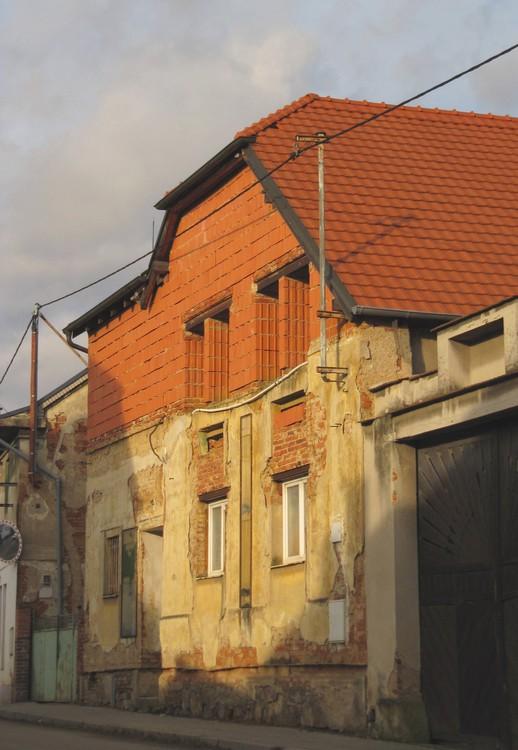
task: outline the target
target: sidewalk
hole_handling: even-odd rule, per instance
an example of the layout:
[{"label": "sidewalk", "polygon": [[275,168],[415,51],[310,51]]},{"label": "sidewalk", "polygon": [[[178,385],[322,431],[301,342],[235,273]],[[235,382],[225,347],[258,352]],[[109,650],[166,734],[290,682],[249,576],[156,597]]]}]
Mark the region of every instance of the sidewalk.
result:
[{"label": "sidewalk", "polygon": [[183,718],[71,704],[57,704],[19,703],[0,706],[0,719],[78,730],[147,741],[154,741],[169,745],[175,743],[182,747],[214,748],[220,750],[415,750],[426,746],[412,745],[376,740],[351,737],[329,732],[215,721],[211,720]]}]

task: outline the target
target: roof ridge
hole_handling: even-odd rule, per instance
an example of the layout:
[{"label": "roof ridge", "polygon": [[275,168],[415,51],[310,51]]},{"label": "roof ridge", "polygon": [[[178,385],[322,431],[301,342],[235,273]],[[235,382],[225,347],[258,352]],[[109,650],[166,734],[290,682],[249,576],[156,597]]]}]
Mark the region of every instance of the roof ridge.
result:
[{"label": "roof ridge", "polygon": [[330,97],[322,97],[315,93],[309,92],[288,104],[261,118],[235,134],[234,139],[247,136],[256,135],[261,131],[305,106],[310,103],[316,100],[324,99]]},{"label": "roof ridge", "polygon": [[[442,108],[423,106],[419,104],[409,104],[398,107],[396,111],[400,110],[410,112],[417,112],[443,114],[450,116],[464,117],[476,119],[487,119],[501,121],[511,121],[518,122],[518,117],[507,114],[497,114],[489,112],[486,113],[473,111]],[[381,101],[377,101],[354,99],[346,97],[319,96],[320,101],[328,101],[337,102],[354,105],[359,105],[388,108],[393,107],[397,105]]]}]

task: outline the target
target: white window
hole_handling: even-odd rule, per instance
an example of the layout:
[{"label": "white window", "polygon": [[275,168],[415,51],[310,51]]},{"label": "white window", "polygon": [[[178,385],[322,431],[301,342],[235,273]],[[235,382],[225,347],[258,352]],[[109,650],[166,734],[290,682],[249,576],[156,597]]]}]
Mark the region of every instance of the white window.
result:
[{"label": "white window", "polygon": [[225,517],[227,500],[211,503],[208,507],[208,576],[214,576],[220,575],[224,572],[225,552]]},{"label": "white window", "polygon": [[305,560],[305,509],[306,479],[288,482],[282,484],[283,502],[283,563],[297,562]]}]

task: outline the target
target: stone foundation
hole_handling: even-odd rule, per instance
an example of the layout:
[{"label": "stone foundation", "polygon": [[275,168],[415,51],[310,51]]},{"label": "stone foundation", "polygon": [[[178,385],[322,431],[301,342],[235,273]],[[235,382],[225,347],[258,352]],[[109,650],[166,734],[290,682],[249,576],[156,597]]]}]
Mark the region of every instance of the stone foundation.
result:
[{"label": "stone foundation", "polygon": [[140,709],[151,710],[157,709],[159,704],[158,695],[158,689],[160,670],[121,669],[114,671],[91,672],[83,674],[81,678],[81,702],[90,705],[110,706],[128,710]]},{"label": "stone foundation", "polygon": [[309,668],[301,667],[264,667],[253,669],[234,669],[214,671],[176,670],[152,671],[123,670],[85,674],[82,680],[82,702],[92,705],[110,705],[125,709],[144,709],[164,712],[172,715],[275,725],[327,729],[364,735],[367,730],[365,700],[365,672],[364,668],[330,667]]},{"label": "stone foundation", "polygon": [[234,669],[209,672],[172,670],[163,671],[160,680],[160,702],[168,712],[177,715],[278,725],[323,728],[362,734],[366,732],[365,687],[365,672],[362,668],[330,667],[307,668],[303,667],[263,667],[254,669]]}]

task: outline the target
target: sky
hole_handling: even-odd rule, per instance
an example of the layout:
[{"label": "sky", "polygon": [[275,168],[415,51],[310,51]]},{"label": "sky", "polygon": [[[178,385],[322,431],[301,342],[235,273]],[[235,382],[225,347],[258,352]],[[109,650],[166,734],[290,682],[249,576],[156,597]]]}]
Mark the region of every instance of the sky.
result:
[{"label": "sky", "polygon": [[[158,199],[233,139],[237,130],[311,90],[322,95],[396,103],[518,41],[518,7],[515,0],[318,0],[118,0],[0,0],[0,379],[30,317],[33,306],[81,287],[151,249],[154,221],[157,230],[163,215],[152,207]],[[421,105],[518,116],[518,51],[420,101]],[[56,336],[41,325],[39,394],[46,393],[83,367]],[[147,267],[144,262],[43,312],[60,329]],[[29,403],[29,344],[28,337],[0,389],[0,407],[7,411]]]}]

